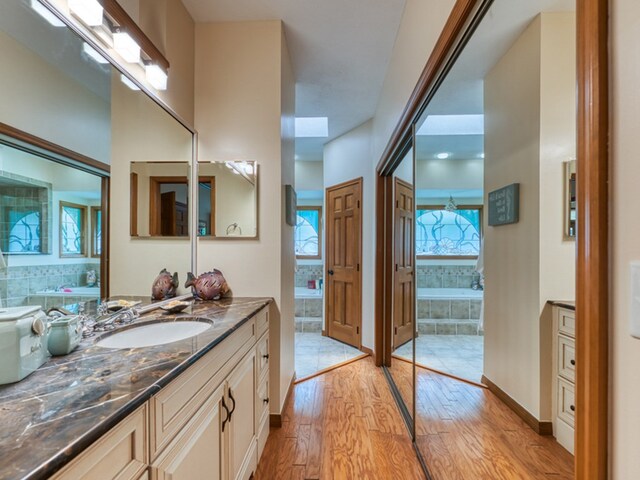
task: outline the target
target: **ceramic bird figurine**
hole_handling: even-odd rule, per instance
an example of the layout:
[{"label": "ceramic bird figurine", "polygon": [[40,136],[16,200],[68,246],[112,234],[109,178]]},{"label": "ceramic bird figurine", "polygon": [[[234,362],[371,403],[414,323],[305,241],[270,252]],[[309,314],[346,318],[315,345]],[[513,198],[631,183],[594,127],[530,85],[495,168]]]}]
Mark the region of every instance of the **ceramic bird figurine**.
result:
[{"label": "ceramic bird figurine", "polygon": [[170,272],[163,268],[154,281],[152,287],[152,300],[162,300],[175,297],[178,285],[179,284],[177,271],[172,276]]},{"label": "ceramic bird figurine", "polygon": [[226,281],[221,271],[214,269],[213,271],[204,273],[196,278],[190,271],[187,275],[187,280],[185,284],[185,288],[191,286],[194,297],[201,300],[216,300],[227,294],[230,290]]}]

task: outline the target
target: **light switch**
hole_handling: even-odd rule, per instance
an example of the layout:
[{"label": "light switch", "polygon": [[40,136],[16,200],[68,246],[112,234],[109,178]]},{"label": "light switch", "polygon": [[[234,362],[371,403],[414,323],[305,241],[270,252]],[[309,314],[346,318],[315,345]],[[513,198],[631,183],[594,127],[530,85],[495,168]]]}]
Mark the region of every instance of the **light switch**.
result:
[{"label": "light switch", "polygon": [[631,291],[630,325],[630,334],[634,337],[640,339],[640,261],[635,261],[630,263]]}]

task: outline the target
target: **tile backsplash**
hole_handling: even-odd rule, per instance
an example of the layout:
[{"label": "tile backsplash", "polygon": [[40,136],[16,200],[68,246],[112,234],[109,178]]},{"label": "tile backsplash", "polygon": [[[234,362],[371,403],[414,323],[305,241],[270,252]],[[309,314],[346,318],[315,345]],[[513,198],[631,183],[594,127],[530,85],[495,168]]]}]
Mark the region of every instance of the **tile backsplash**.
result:
[{"label": "tile backsplash", "polygon": [[295,287],[307,287],[309,280],[319,280],[323,278],[324,266],[320,264],[321,265],[298,265],[296,274],[295,275]]},{"label": "tile backsplash", "polygon": [[439,265],[417,265],[417,276],[418,288],[471,288],[473,281],[479,279],[479,275],[475,270],[475,266]]},{"label": "tile backsplash", "polygon": [[98,261],[93,263],[70,263],[51,265],[19,266],[10,266],[0,270],[0,297],[3,306],[19,306],[29,304],[29,298],[37,296],[37,292],[49,289],[55,289],[61,286],[70,287],[87,286],[87,271],[95,270],[99,277],[100,265]]}]

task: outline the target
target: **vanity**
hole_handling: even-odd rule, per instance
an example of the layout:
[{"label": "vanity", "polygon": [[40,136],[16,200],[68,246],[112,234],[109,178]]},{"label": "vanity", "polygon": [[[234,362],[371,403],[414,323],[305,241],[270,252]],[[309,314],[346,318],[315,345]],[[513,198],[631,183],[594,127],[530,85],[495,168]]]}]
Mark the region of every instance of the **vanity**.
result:
[{"label": "vanity", "polygon": [[269,433],[269,312],[270,298],[230,298],[212,302],[196,302],[188,312],[170,316],[158,310],[143,316],[125,328],[130,329],[139,324],[197,319],[212,325],[203,332],[176,342],[138,348],[114,349],[99,347],[96,343],[112,332],[84,340],[76,350],[68,355],[54,358],[21,382],[0,387],[0,459],[5,479],[142,479],[184,479],[205,478],[246,480],[254,473]]}]

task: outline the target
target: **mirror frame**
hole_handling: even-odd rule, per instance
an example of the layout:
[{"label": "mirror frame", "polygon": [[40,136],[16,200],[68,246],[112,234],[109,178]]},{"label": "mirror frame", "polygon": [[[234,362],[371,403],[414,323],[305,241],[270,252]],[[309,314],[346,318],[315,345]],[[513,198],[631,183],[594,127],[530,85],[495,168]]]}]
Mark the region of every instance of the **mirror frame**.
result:
[{"label": "mirror frame", "polygon": [[[609,0],[578,0],[576,4],[577,40],[577,228],[576,242],[577,258],[576,312],[581,328],[576,331],[577,358],[576,377],[576,400],[581,406],[576,413],[575,478],[607,479],[608,463],[609,288],[609,210],[608,206],[609,146],[609,50]],[[473,26],[489,7],[493,0],[457,0],[377,165],[376,231],[375,362],[380,367],[388,354],[384,326],[391,312],[387,290],[388,260],[385,254],[386,228],[389,224],[389,213],[385,210],[389,181],[389,169],[395,159],[395,153],[406,141],[413,124],[433,96],[443,78],[442,73],[465,45],[473,32]],[[423,458],[416,448],[420,462],[426,468]]]}]

